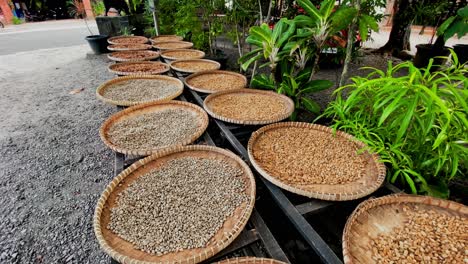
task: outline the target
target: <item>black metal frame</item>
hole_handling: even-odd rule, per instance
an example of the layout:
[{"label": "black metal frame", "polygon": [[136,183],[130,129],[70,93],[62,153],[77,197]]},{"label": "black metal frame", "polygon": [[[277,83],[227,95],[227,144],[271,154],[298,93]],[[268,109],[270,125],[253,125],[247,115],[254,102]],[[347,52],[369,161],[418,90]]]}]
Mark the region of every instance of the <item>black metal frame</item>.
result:
[{"label": "black metal frame", "polygon": [[[253,255],[259,257],[271,257],[275,259],[283,261],[287,263],[291,263],[261,216],[255,208],[254,208],[246,227],[236,239],[226,248],[211,258],[202,263],[211,263],[235,252],[242,251],[244,255]],[[115,152],[115,158],[114,175],[116,176],[125,169],[141,157],[130,157],[121,153]],[[208,132],[205,132],[201,138],[195,143],[216,146],[212,138]],[[182,101],[187,101],[183,95],[178,98]],[[111,258],[111,263],[120,263],[115,260]],[[124,109],[124,107],[117,107],[118,111]]]},{"label": "black metal frame", "polygon": [[[336,205],[345,206],[352,209],[356,206],[356,201],[342,202],[334,202],[315,199],[308,199],[298,202],[294,202],[294,194],[281,189],[256,173],[257,184],[268,191],[269,195],[301,236],[302,240],[313,250],[323,263],[343,263],[339,256],[334,252],[332,248],[322,237],[306,218],[310,214],[319,215],[323,211],[331,208]],[[234,252],[241,250],[245,252],[250,250],[251,254],[258,257],[266,257],[256,244],[260,243],[262,248],[264,249],[269,257],[289,263],[291,263],[287,256],[258,211],[254,208],[252,215],[247,226],[233,243],[214,257],[204,262],[207,263],[221,258]],[[214,124],[217,131],[219,131],[219,136],[228,141],[233,150],[244,160],[250,165],[248,153],[244,145],[241,141],[248,139],[252,133],[259,127],[255,126],[246,126],[230,124],[210,117],[210,124],[209,129]],[[195,91],[185,86],[184,94],[180,96],[179,100],[191,102],[203,107],[203,102],[206,95],[202,95]],[[115,175],[118,175],[125,167],[130,165],[136,159],[128,159],[123,155],[119,153],[115,153]],[[211,136],[207,130],[197,144],[216,145]],[[387,183],[381,188],[387,193],[397,193],[402,191],[392,185]],[[184,76],[176,72],[172,71],[168,74],[183,80]],[[335,230],[335,235],[341,237],[341,230]],[[334,230],[333,223],[325,223]],[[114,259],[111,263],[117,263]]]},{"label": "black metal frame", "polygon": [[[314,199],[310,199],[304,203],[295,204],[289,199],[286,192],[257,174],[257,178],[269,192],[276,203],[310,247],[311,247],[323,263],[343,263],[342,261],[332,249],[306,219],[306,215],[319,212],[338,203]],[[238,154],[250,165],[247,149],[241,142],[240,137],[249,138],[251,134],[258,128],[254,126],[246,126],[230,124],[217,119],[211,118],[210,122],[216,124],[222,135],[231,145]],[[203,107],[204,98],[208,95],[203,95],[187,87],[184,89],[186,97],[191,97],[192,101],[202,107]],[[399,189],[388,183],[383,186],[388,192],[392,193],[401,192]],[[171,70],[172,75],[182,79],[185,77],[181,74]]]}]

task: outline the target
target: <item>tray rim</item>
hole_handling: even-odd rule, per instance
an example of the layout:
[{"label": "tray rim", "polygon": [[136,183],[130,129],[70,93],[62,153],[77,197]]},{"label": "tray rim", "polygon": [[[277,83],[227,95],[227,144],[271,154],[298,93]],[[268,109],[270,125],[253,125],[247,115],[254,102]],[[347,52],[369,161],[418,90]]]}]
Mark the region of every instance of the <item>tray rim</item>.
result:
[{"label": "tray rim", "polygon": [[196,57],[190,58],[191,59],[200,59],[204,58],[206,54],[203,51],[195,49],[169,49],[165,50],[161,50],[160,52],[160,56],[163,58],[167,60],[183,60],[178,58],[165,55],[164,53],[167,53],[171,51],[193,51],[201,55]]},{"label": "tray rim", "polygon": [[130,51],[119,51],[113,52],[107,55],[107,58],[113,61],[118,62],[133,62],[148,61],[159,58],[160,56],[159,52],[151,50],[136,50],[138,51],[142,51],[152,53],[153,55],[149,57],[142,58],[136,59],[138,58],[128,59],[121,58],[115,57],[113,57],[112,54],[119,52],[132,52]]},{"label": "tray rim", "polygon": [[118,252],[109,246],[102,234],[101,222],[101,218],[104,207],[109,196],[118,186],[121,181],[139,168],[158,158],[166,156],[171,154],[188,151],[202,151],[215,152],[223,155],[237,162],[243,170],[246,177],[250,183],[251,193],[243,212],[238,221],[229,234],[225,235],[222,240],[209,247],[205,247],[204,251],[198,255],[194,255],[182,261],[169,261],[163,263],[198,263],[211,257],[218,253],[225,248],[235,240],[245,227],[252,213],[254,207],[256,196],[256,184],[254,176],[249,166],[238,156],[228,150],[213,146],[203,145],[190,145],[186,146],[179,146],[164,150],[137,161],[117,175],[106,187],[99,199],[95,208],[93,218],[93,230],[100,246],[107,254],[121,263],[144,264],[156,262],[142,261],[128,257]]},{"label": "tray rim", "polygon": [[[162,75],[139,75],[137,76],[133,75],[128,76],[124,76],[115,78],[107,81],[99,86],[96,90],[96,94],[97,98],[106,103],[114,105],[123,106],[132,106],[146,103],[168,101],[174,99],[181,95],[183,92],[184,86],[183,82],[176,78],[168,76]],[[157,99],[146,101],[134,101],[114,100],[104,97],[101,93],[110,86],[114,84],[122,81],[131,80],[137,80],[139,79],[143,79],[166,80],[170,80],[176,82],[179,88],[177,92],[171,95],[161,99]]]},{"label": "tray rim", "polygon": [[145,45],[145,48],[120,48],[115,46],[119,46],[121,44],[114,44],[107,46],[107,49],[111,51],[128,51],[145,50],[151,50],[152,46],[148,44],[141,44],[137,43],[136,45]]},{"label": "tray rim", "polygon": [[204,62],[214,64],[216,65],[216,69],[211,69],[214,70],[219,70],[221,66],[222,65],[218,62],[213,60],[205,59],[182,59],[178,60],[175,60],[170,62],[169,64],[171,68],[172,69],[179,72],[186,73],[194,73],[199,72],[201,71],[197,71],[185,70],[181,68],[179,68],[173,65],[174,63],[185,62],[193,62],[191,61]]},{"label": "tray rim", "polygon": [[[243,75],[239,73],[231,71],[221,70],[208,70],[206,71],[202,71],[195,73],[192,74],[188,76],[184,79],[184,84],[189,88],[195,91],[204,93],[213,94],[211,93],[222,92],[220,91],[216,91],[199,88],[193,86],[188,83],[188,81],[200,75],[207,74],[217,73],[233,75],[239,77],[243,80],[244,84],[243,88],[247,87],[247,78]],[[230,89],[232,90],[236,90],[241,88],[236,88],[237,89]]]},{"label": "tray rim", "polygon": [[[152,102],[132,106],[116,113],[107,118],[101,126],[99,130],[99,134],[101,138],[105,145],[114,151],[120,153],[127,155],[146,156],[161,152],[162,150],[169,149],[174,147],[187,145],[192,143],[200,137],[204,133],[208,126],[209,121],[207,113],[200,107],[192,103],[174,100],[168,100],[170,101]],[[198,113],[202,120],[201,127],[188,139],[176,145],[159,148],[150,150],[140,149],[133,149],[131,150],[123,148],[112,143],[108,138],[107,133],[108,127],[118,119],[122,117],[130,114],[135,111],[141,110],[145,108],[150,108],[168,104],[182,106],[190,108]]]},{"label": "tray rim", "polygon": [[174,35],[176,34],[170,35],[170,34],[168,35],[160,35],[149,38],[149,40],[152,44],[162,42],[168,42],[166,41],[157,41],[155,40],[159,37],[173,37],[177,39],[179,40],[177,41],[183,41],[183,37],[182,36]]},{"label": "tray rim", "polygon": [[143,36],[131,36],[119,35],[121,36],[117,36],[111,37],[107,40],[108,44],[115,45],[121,44],[123,43],[119,43],[113,42],[113,40],[121,38],[131,38],[136,39],[145,40],[145,42],[136,42],[131,44],[145,44],[149,42],[148,38],[147,38]]},{"label": "tray rim", "polygon": [[[179,49],[189,49],[193,47],[195,45],[191,42],[185,41],[164,41],[162,42],[158,42],[153,44],[152,47],[159,50],[160,51],[168,50]],[[187,45],[181,48],[161,48],[156,46],[165,43],[183,43]]]},{"label": "tray rim", "polygon": [[[294,103],[290,98],[282,94],[274,93],[276,92],[249,88],[243,88],[239,89],[229,90],[217,92],[211,94],[206,97],[203,103],[203,107],[208,114],[214,118],[227,122],[236,124],[247,125],[262,125],[274,123],[278,122],[287,118],[293,113],[295,108]],[[286,105],[286,109],[282,114],[277,117],[266,120],[242,120],[224,117],[214,112],[209,106],[210,101],[217,97],[222,96],[228,94],[237,94],[239,93],[247,93],[267,95],[271,97],[276,97],[281,98]]]},{"label": "tray rim", "polygon": [[366,145],[349,134],[339,130],[334,131],[332,128],[325,126],[303,122],[280,122],[265,126],[252,133],[247,146],[249,159],[252,165],[260,174],[262,176],[273,184],[281,188],[291,192],[297,194],[311,198],[333,201],[345,201],[358,199],[368,195],[376,191],[385,182],[386,170],[385,164],[379,161],[379,156],[374,153],[370,153],[377,169],[377,179],[376,181],[357,192],[348,193],[344,192],[340,193],[323,191],[321,192],[308,191],[286,184],[272,176],[261,167],[254,158],[252,151],[253,147],[260,135],[264,134],[267,130],[287,127],[308,128],[328,133],[334,133],[347,139],[357,143],[361,147],[366,147]]},{"label": "tray rim", "polygon": [[347,220],[344,229],[342,237],[342,248],[344,263],[348,264],[355,263],[353,260],[352,253],[349,246],[351,241],[352,235],[351,231],[358,218],[365,212],[366,212],[370,209],[375,208],[379,206],[391,204],[422,204],[437,207],[442,210],[447,211],[456,212],[468,215],[468,207],[460,203],[429,196],[406,194],[391,194],[393,195],[388,195],[377,198],[370,198],[360,203],[353,211]]},{"label": "tray rim", "polygon": [[[108,70],[109,72],[117,75],[126,76],[132,76],[151,75],[158,75],[163,74],[169,71],[170,70],[170,66],[166,63],[165,63],[158,61],[128,61],[130,62],[125,62],[112,64],[108,66]],[[147,73],[149,72],[135,73],[118,71],[111,69],[117,65],[121,66],[122,65],[127,65],[131,64],[158,64],[162,65],[166,68],[165,69],[159,72],[155,72]]]},{"label": "tray rim", "polygon": [[261,264],[286,264],[285,262],[277,260],[271,258],[255,257],[233,257],[235,258],[231,258],[223,260],[218,262],[214,262],[213,264],[241,264],[246,262],[250,262]]}]

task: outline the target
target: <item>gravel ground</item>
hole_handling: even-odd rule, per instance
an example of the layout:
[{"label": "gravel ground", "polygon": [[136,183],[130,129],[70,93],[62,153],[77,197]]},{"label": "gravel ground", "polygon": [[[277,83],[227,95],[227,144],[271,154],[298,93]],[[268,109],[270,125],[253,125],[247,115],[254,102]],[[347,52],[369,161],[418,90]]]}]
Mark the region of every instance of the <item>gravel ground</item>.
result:
[{"label": "gravel ground", "polygon": [[[107,183],[111,180],[114,162],[112,152],[104,146],[99,137],[98,130],[101,124],[111,113],[115,112],[115,108],[100,102],[95,97],[95,88],[104,81],[113,77],[107,70],[107,59],[103,56],[95,56],[87,59],[85,55],[89,48],[84,45],[64,48],[33,51],[0,56],[0,111],[3,119],[0,125],[0,192],[4,197],[0,202],[0,263],[104,263],[109,259],[99,248],[92,229],[92,219],[96,201]],[[359,67],[366,65],[386,67],[387,59],[377,55],[370,55],[353,64],[350,70],[350,75],[357,73]],[[341,69],[321,70],[316,78],[325,78],[336,81],[341,73]],[[332,88],[315,96],[323,106],[329,99]],[[69,92],[78,89],[85,89],[75,94]]]},{"label": "gravel ground", "polygon": [[[0,56],[0,111],[3,119],[0,125],[0,192],[2,196],[0,204],[0,263],[102,263],[109,259],[100,250],[93,233],[92,220],[95,204],[100,194],[112,177],[113,163],[112,152],[103,145],[98,135],[98,127],[115,109],[95,99],[95,88],[102,82],[112,77],[106,70],[106,60],[103,56],[86,59],[86,53],[89,48],[85,46],[75,46],[65,48],[19,53],[12,55]],[[73,95],[68,92],[84,87],[82,92]]]}]

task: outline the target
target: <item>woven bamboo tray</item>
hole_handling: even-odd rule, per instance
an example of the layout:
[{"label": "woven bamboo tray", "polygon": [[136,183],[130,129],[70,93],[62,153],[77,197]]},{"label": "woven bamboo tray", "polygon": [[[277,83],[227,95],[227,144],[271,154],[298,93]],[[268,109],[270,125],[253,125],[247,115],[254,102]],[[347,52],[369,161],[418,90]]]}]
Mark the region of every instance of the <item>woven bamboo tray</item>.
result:
[{"label": "woven bamboo tray", "polygon": [[[164,102],[155,102],[133,106],[112,115],[104,122],[99,131],[100,137],[106,145],[114,151],[128,155],[147,156],[162,150],[163,149],[191,144],[203,134],[208,125],[208,116],[204,110],[196,105],[191,103],[179,101],[166,101]],[[192,112],[198,116],[199,129],[190,137],[175,145],[158,147],[151,149],[128,149],[115,144],[109,139],[108,134],[110,127],[119,121],[129,119],[136,116],[159,111],[166,109],[184,109]],[[174,120],[174,125],[177,125],[177,120]]]},{"label": "woven bamboo tray", "polygon": [[[221,66],[218,62],[210,60],[204,59],[183,59],[185,60],[181,60],[171,61],[170,66],[173,70],[184,73],[194,73],[202,71],[211,70],[219,70]],[[180,65],[183,63],[196,65],[197,64],[203,64],[211,68],[205,69],[197,69],[188,67],[184,67]]]},{"label": "woven bamboo tray", "polygon": [[[124,106],[130,106],[147,103],[154,102],[158,102],[171,100],[181,95],[183,91],[184,85],[179,79],[167,76],[161,75],[150,75],[148,76],[131,76],[119,77],[108,81],[98,87],[96,92],[97,98],[107,103],[115,105]],[[137,79],[157,80],[161,80],[176,84],[179,88],[178,91],[164,98],[158,99],[150,99],[146,101],[127,101],[129,100],[123,101],[115,100],[108,98],[104,96],[104,91],[108,89],[112,89],[113,85],[120,82],[124,82],[130,80],[139,80]]]},{"label": "woven bamboo tray", "polygon": [[[253,210],[255,199],[255,181],[252,173],[246,163],[237,156],[231,152],[217,147],[200,145],[190,145],[192,146],[178,147],[162,151],[158,153],[138,161],[125,170],[112,180],[106,188],[99,199],[96,207],[93,221],[94,231],[101,248],[114,259],[121,263],[143,264],[144,263],[198,263],[213,256],[229,245],[241,232],[245,226]],[[223,160],[239,168],[244,172],[242,176],[246,184],[245,193],[249,196],[249,200],[240,205],[235,211],[233,215],[226,220],[223,226],[208,243],[206,247],[189,250],[185,250],[175,253],[169,253],[161,256],[151,255],[145,252],[134,249],[130,243],[122,239],[106,228],[110,218],[110,210],[115,204],[117,195],[137,178],[151,170],[160,166],[170,160],[187,156],[194,157],[205,157]]]},{"label": "woven bamboo tray", "polygon": [[[160,62],[140,61],[142,62],[124,62],[116,64],[113,64],[108,66],[109,72],[114,73],[114,74],[123,76],[130,75],[134,75],[132,76],[139,75],[156,75],[165,73],[169,71],[171,67],[167,64]],[[123,66],[126,65],[137,65],[139,64],[148,64],[161,65],[165,67],[161,70],[157,71],[147,71],[143,72],[139,71],[134,72],[126,71],[119,71],[118,68]]]},{"label": "woven bamboo tray", "polygon": [[116,36],[108,39],[108,43],[113,45],[124,44],[144,44],[148,43],[148,38],[141,36]]},{"label": "woven bamboo tray", "polygon": [[[148,50],[143,50],[139,51],[129,51],[113,52],[111,53],[107,56],[110,60],[118,62],[131,62],[144,61],[148,61],[156,59],[160,56],[159,52]],[[122,55],[135,55],[137,54],[144,54],[144,57],[123,58],[117,56]]]},{"label": "woven bamboo tray", "polygon": [[192,42],[180,41],[169,41],[165,42],[158,42],[153,44],[153,47],[162,51],[162,50],[181,49],[189,49],[193,47],[193,43]]},{"label": "woven bamboo tray", "polygon": [[150,38],[150,40],[153,44],[156,43],[162,42],[175,41],[182,41],[183,39],[183,37],[175,35],[161,35],[157,36]]},{"label": "woven bamboo tray", "polygon": [[149,50],[153,47],[151,45],[147,44],[129,44],[132,46],[127,46],[127,44],[121,44],[117,45],[110,45],[106,48],[111,51],[128,51],[145,50]]},{"label": "woven bamboo tray", "polygon": [[[190,59],[200,59],[204,57],[205,55],[206,54],[202,51],[193,49],[172,49],[168,50],[164,50],[160,52],[162,58],[166,59],[167,60],[171,60]],[[183,53],[189,54],[189,56],[179,57],[181,56],[176,56],[176,54],[181,52],[185,52]]]},{"label": "woven bamboo tray", "polygon": [[343,238],[343,251],[344,263],[377,263],[372,258],[372,248],[370,244],[379,234],[392,232],[393,228],[401,226],[405,218],[402,206],[406,205],[411,207],[416,205],[420,208],[433,210],[443,214],[461,217],[468,221],[468,207],[464,205],[451,201],[427,196],[422,196],[402,194],[397,194],[364,201],[357,207],[348,219],[344,229]]},{"label": "woven bamboo tray", "polygon": [[272,259],[265,258],[247,257],[240,257],[238,258],[234,258],[228,259],[218,262],[214,263],[217,264],[287,264],[284,262]]},{"label": "woven bamboo tray", "polygon": [[[185,78],[184,82],[187,86],[188,87],[193,90],[204,93],[212,93],[229,90],[233,90],[240,89],[246,87],[247,83],[247,78],[243,75],[235,72],[219,70],[215,70],[211,71],[205,71],[192,74],[186,78]],[[238,82],[228,89],[218,89],[216,88],[212,89],[204,87],[197,87],[191,84],[192,80],[196,78],[202,77],[205,75],[212,75],[210,74],[215,74],[221,76],[227,76],[227,75],[231,76],[235,76],[238,80]],[[210,82],[211,85],[214,82]]]},{"label": "woven bamboo tray", "polygon": [[[270,91],[266,91],[254,89],[238,89],[236,90],[230,90],[213,93],[206,97],[203,106],[206,112],[211,116],[215,118],[226,122],[245,125],[261,125],[273,123],[286,119],[294,112],[294,102],[289,97]],[[257,100],[249,105],[249,109],[241,108],[235,108],[236,102],[242,100],[242,95],[252,95],[260,97],[268,97],[282,103],[284,107],[281,112],[273,113],[266,119],[258,119],[258,113],[256,115],[255,108],[260,110],[265,109],[269,106],[263,105]],[[220,98],[230,96],[231,98],[224,106],[225,108],[229,106],[231,111],[237,113],[250,114],[249,118],[243,119],[217,113],[213,106],[213,102]]]},{"label": "woven bamboo tray", "polygon": [[[363,171],[364,175],[356,181],[340,184],[314,184],[310,183],[296,184],[290,184],[279,179],[276,175],[272,175],[262,168],[262,166],[254,157],[253,151],[258,139],[267,132],[270,132],[276,129],[289,127],[294,128],[307,128],[313,130],[325,132],[355,142],[359,148],[366,148],[365,144],[357,140],[352,136],[341,131],[336,131],[336,133],[329,127],[314,124],[299,122],[282,122],[262,127],[253,133],[248,143],[248,152],[249,158],[252,164],[259,173],[268,180],[279,187],[294,193],[312,198],[335,201],[341,201],[357,199],[363,197],[372,193],[382,185],[385,179],[386,169],[384,164],[379,161],[379,156],[365,151],[360,155],[364,155],[367,164]],[[328,151],[324,148],[323,152]],[[328,162],[326,159],[323,163]]]}]

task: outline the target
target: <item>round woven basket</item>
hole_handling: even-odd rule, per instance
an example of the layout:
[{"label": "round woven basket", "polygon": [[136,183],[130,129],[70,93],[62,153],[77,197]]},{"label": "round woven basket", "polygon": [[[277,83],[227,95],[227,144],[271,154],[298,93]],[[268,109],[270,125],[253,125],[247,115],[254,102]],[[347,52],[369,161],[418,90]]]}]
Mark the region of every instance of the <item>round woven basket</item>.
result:
[{"label": "round woven basket", "polygon": [[204,93],[213,93],[223,91],[227,91],[225,90],[209,89],[201,87],[196,87],[190,83],[191,81],[192,80],[200,76],[212,74],[216,74],[221,76],[224,75],[229,75],[237,77],[239,79],[239,83],[234,86],[233,85],[231,89],[228,90],[234,90],[238,89],[245,88],[247,84],[247,79],[244,75],[234,72],[230,71],[218,70],[214,70],[210,71],[205,71],[192,74],[186,78],[185,78],[184,82],[186,86],[195,91],[201,92]]},{"label": "round woven basket", "polygon": [[[173,99],[181,95],[183,91],[184,85],[179,79],[167,76],[161,75],[150,75],[148,76],[131,76],[119,77],[108,81],[98,87],[96,91],[97,98],[107,103],[115,105],[124,106],[130,106],[147,103],[154,102],[168,101]],[[139,79],[153,80],[166,81],[169,83],[176,84],[178,87],[178,91],[164,98],[158,99],[151,99],[144,101],[130,101],[126,100],[126,101],[115,100],[108,98],[104,96],[104,92],[108,89],[112,89],[112,86],[118,83],[123,82],[130,80],[141,80]]]},{"label": "round woven basket", "polygon": [[[179,146],[187,145],[192,143],[202,135],[208,126],[208,117],[205,111],[197,105],[191,103],[179,101],[166,101],[162,102],[154,102],[133,106],[112,115],[104,122],[99,131],[100,137],[105,144],[114,151],[128,155],[146,156],[168,148]],[[200,125],[198,130],[188,138],[174,145],[158,147],[151,149],[129,149],[115,144],[109,139],[108,134],[110,127],[119,121],[131,118],[136,116],[158,111],[165,109],[183,109],[188,110],[197,115],[197,118]],[[174,125],[177,125],[177,120],[174,120]]]},{"label": "round woven basket", "polygon": [[[109,72],[122,76],[131,75],[135,76],[142,75],[156,75],[165,73],[169,71],[171,67],[167,64],[157,61],[159,62],[146,61],[142,61],[140,62],[124,62],[116,64],[113,64],[108,66]],[[139,71],[132,72],[128,71],[121,71],[117,69],[125,65],[136,65],[140,64],[149,64],[160,65],[164,67],[164,68],[158,71],[158,70],[147,71],[143,72]]]},{"label": "round woven basket", "polygon": [[240,257],[238,258],[234,258],[228,259],[218,262],[214,263],[217,264],[287,264],[284,262],[272,259],[265,258],[247,257]]},{"label": "round woven basket", "polygon": [[[392,232],[393,228],[397,227],[403,224],[406,217],[403,211],[403,207],[407,206],[411,207],[416,206],[421,209],[428,210],[433,210],[439,213],[448,215],[461,217],[468,221],[468,207],[464,205],[451,201],[427,196],[423,196],[402,194],[396,194],[373,199],[366,200],[359,205],[348,219],[344,229],[343,238],[343,249],[344,263],[378,263],[372,257],[372,248],[371,243],[379,234]],[[439,223],[443,225],[448,223]]]},{"label": "round woven basket", "polygon": [[[211,116],[215,118],[226,122],[245,125],[261,125],[273,123],[283,120],[287,118],[293,113],[294,109],[294,102],[287,96],[270,91],[266,91],[254,89],[244,89],[231,90],[218,92],[211,94],[205,98],[203,106],[206,112]],[[237,96],[241,101],[242,95],[248,94],[260,96],[266,96],[283,103],[284,107],[281,112],[275,113],[271,115],[268,119],[258,119],[258,115],[252,114],[252,116],[247,119],[240,119],[227,116],[223,116],[222,114],[216,112],[212,107],[212,102],[220,98],[227,96]],[[268,106],[260,105],[251,105],[252,109],[258,108],[259,109],[263,109]],[[237,109],[236,113],[237,112],[246,112],[245,109]],[[233,101],[232,99],[227,103],[235,103],[235,98]],[[254,104],[259,102],[257,100]]]},{"label": "round woven basket", "polygon": [[158,36],[153,37],[149,40],[154,44],[155,43],[163,42],[174,41],[182,41],[183,39],[183,37],[175,35],[160,35]]},{"label": "round woven basket", "polygon": [[165,42],[158,42],[153,44],[153,47],[162,51],[163,50],[182,49],[189,49],[193,47],[193,43],[192,42],[180,41],[169,41]]},{"label": "round woven basket", "polygon": [[[164,50],[160,52],[162,58],[167,59],[165,60],[170,60],[191,59],[199,59],[203,58],[206,54],[202,51],[193,49],[171,49],[169,50]],[[185,53],[185,56],[177,56],[177,54],[181,53],[181,52]]]},{"label": "round woven basket", "polygon": [[[217,147],[200,145],[190,145],[192,146],[178,147],[165,150],[136,162],[113,179],[106,188],[99,199],[96,207],[93,221],[94,231],[97,239],[102,249],[113,258],[121,263],[143,264],[154,263],[164,263],[168,264],[183,263],[199,263],[213,256],[228,246],[241,232],[245,226],[253,210],[255,199],[255,181],[252,173],[246,163],[237,156],[231,152]],[[117,195],[136,179],[151,170],[160,166],[170,160],[187,156],[194,157],[199,157],[212,158],[222,160],[239,168],[244,173],[240,177],[244,180],[246,188],[244,190],[249,199],[245,202],[238,206],[233,215],[227,218],[220,230],[211,239],[205,247],[173,252],[159,256],[150,254],[133,248],[133,245],[122,239],[107,228],[110,218],[110,209],[115,206]]]},{"label": "round woven basket", "polygon": [[[143,50],[139,51],[129,51],[115,52],[111,53],[107,56],[110,60],[118,62],[131,62],[144,61],[148,61],[153,60],[159,58],[159,52],[148,50]],[[119,57],[119,55],[134,55],[137,54],[144,54],[144,57],[123,58]]]},{"label": "round woven basket", "polygon": [[113,45],[126,44],[144,44],[148,43],[148,38],[141,36],[116,36],[108,39],[108,43]]},{"label": "round woven basket", "polygon": [[130,44],[130,46],[126,44],[122,45],[110,45],[106,48],[111,51],[128,51],[145,50],[149,50],[153,47],[151,45],[147,44]]},{"label": "round woven basket", "polygon": [[[170,66],[173,70],[184,73],[194,73],[209,70],[218,70],[221,66],[221,64],[215,61],[204,59],[185,59],[181,60],[171,61]],[[187,67],[183,67],[179,65],[183,63],[190,64],[195,64],[193,65],[200,64],[204,64],[211,68],[208,69],[198,69]]]},{"label": "round woven basket", "polygon": [[[386,169],[384,164],[380,162],[378,154],[372,154],[365,150],[362,154],[367,162],[366,166],[363,171],[364,175],[356,181],[342,184],[312,184],[308,183],[300,184],[291,184],[283,181],[263,169],[262,165],[254,158],[253,150],[258,139],[267,132],[282,128],[292,127],[293,128],[304,128],[329,133],[338,137],[342,137],[355,143],[361,149],[367,149],[366,145],[348,134],[341,131],[334,131],[328,127],[309,123],[297,122],[281,122],[265,126],[254,132],[248,142],[248,153],[251,163],[260,174],[272,183],[279,187],[294,193],[312,198],[335,201],[354,200],[369,195],[379,188],[383,183],[385,179]],[[322,162],[328,162],[326,159]],[[326,152],[325,148],[323,151]]]}]

